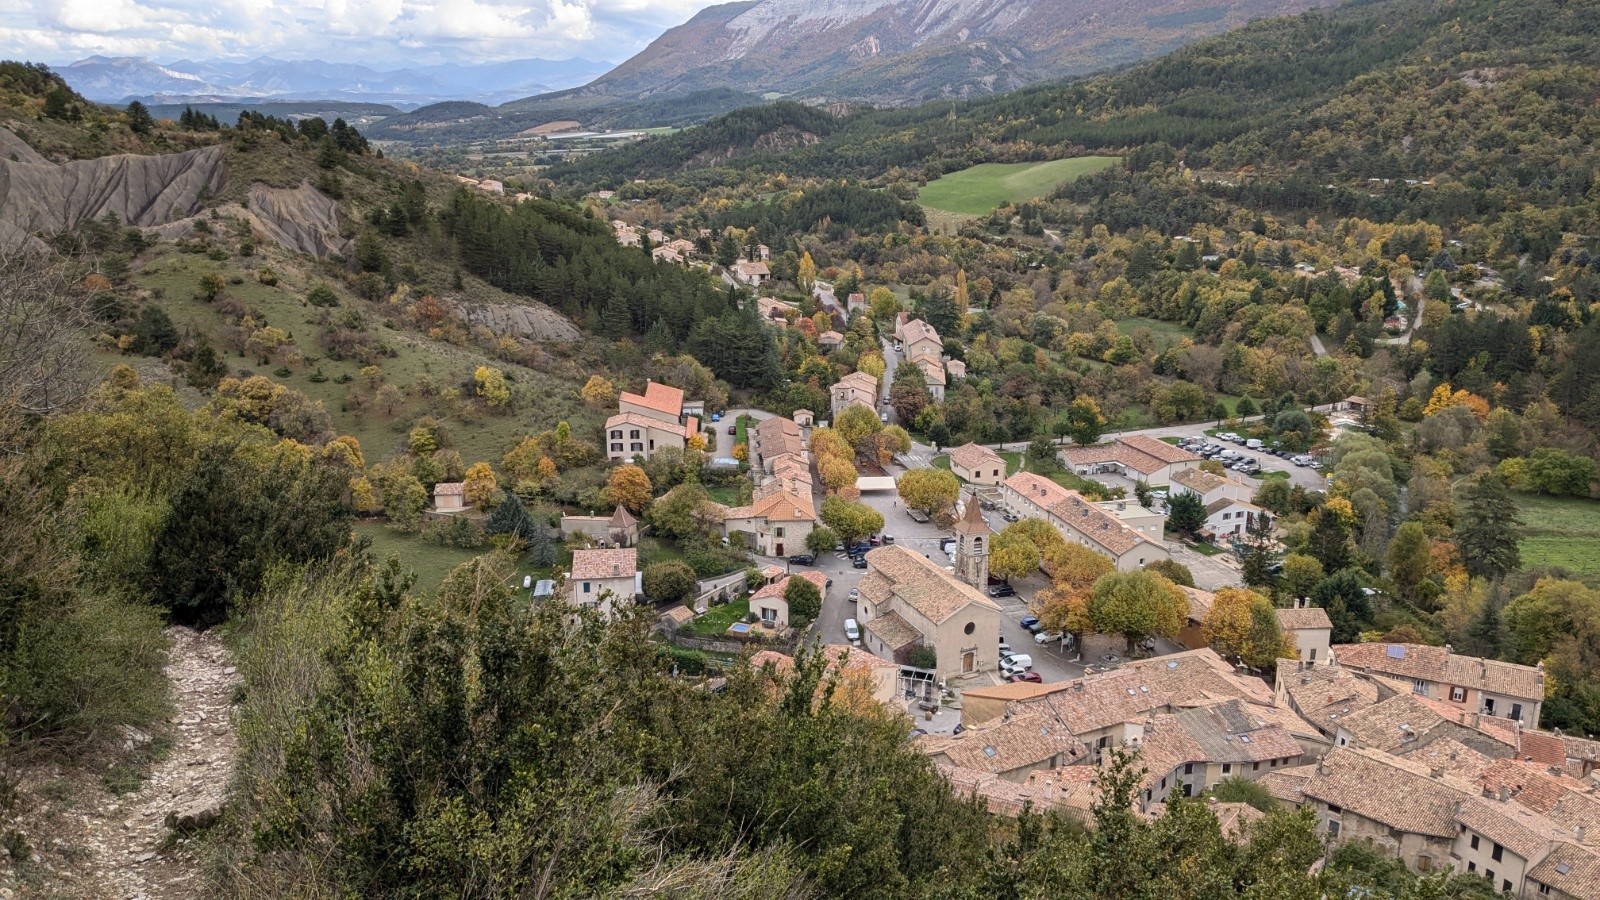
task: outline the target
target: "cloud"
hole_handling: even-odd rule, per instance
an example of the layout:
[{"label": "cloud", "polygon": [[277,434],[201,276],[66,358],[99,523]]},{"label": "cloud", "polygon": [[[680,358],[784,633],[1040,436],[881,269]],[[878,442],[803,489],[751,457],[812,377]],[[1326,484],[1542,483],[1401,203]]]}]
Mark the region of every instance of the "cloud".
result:
[{"label": "cloud", "polygon": [[578,56],[617,62],[640,49],[663,30],[686,20],[712,0],[0,0],[0,56],[62,64],[93,54],[139,56],[165,61],[187,58],[321,58],[384,67],[441,62],[473,62]]}]

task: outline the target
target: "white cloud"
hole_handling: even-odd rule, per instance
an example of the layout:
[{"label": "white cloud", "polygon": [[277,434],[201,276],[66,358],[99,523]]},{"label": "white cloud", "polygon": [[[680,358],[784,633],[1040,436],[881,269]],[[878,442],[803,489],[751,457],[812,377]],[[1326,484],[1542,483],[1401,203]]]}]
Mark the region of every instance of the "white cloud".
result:
[{"label": "white cloud", "polygon": [[29,59],[61,64],[92,54],[143,56],[162,61],[216,57],[243,59],[264,55],[286,58],[321,58],[384,67],[436,62],[480,62],[534,57],[557,58],[573,56],[618,60],[635,52],[666,28],[683,22],[712,0],[0,0],[0,57]]}]

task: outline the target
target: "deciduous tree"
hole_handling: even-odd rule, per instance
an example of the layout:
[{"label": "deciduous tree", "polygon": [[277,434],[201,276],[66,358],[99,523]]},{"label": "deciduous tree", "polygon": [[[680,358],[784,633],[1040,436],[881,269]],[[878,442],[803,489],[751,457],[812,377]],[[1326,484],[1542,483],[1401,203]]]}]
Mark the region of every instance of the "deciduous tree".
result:
[{"label": "deciduous tree", "polygon": [[631,464],[624,464],[615,467],[610,473],[605,490],[605,499],[608,504],[618,504],[635,514],[641,514],[650,504],[653,490],[649,477],[641,467]]},{"label": "deciduous tree", "polygon": [[463,491],[465,502],[480,510],[487,510],[494,502],[499,492],[498,480],[491,466],[486,462],[478,462],[469,467],[464,474]]},{"label": "deciduous tree", "polygon": [[1106,574],[1095,583],[1090,599],[1088,611],[1095,631],[1104,634],[1121,634],[1125,639],[1127,651],[1131,653],[1136,643],[1147,636],[1175,637],[1182,627],[1188,611],[1188,600],[1178,588],[1161,576],[1142,570]]},{"label": "deciduous tree", "polygon": [[910,470],[903,473],[897,481],[897,489],[900,497],[910,509],[918,510],[930,516],[947,515],[951,512],[960,493],[960,480],[949,471],[930,467]]},{"label": "deciduous tree", "polygon": [[867,505],[835,496],[824,498],[821,510],[821,520],[848,544],[882,530],[884,523],[882,515]]}]

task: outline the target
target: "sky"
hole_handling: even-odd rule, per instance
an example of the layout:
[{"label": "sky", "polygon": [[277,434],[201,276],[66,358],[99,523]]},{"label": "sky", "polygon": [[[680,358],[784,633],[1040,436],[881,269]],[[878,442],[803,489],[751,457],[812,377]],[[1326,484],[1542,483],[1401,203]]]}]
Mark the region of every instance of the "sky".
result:
[{"label": "sky", "polygon": [[621,62],[668,29],[718,0],[0,0],[0,57],[62,65],[93,55],[145,57],[160,62],[215,59],[249,60],[262,56],[358,63],[378,68],[445,63],[491,62],[538,57],[546,59],[581,57],[600,62]]}]

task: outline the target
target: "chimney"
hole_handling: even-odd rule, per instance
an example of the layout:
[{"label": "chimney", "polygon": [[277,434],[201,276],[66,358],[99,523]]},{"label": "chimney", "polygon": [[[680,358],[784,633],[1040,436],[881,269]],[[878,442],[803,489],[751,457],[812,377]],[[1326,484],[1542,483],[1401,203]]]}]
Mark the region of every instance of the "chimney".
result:
[{"label": "chimney", "polygon": [[612,573],[613,577],[618,577],[620,574],[620,564],[613,563],[612,568]]},{"label": "chimney", "polygon": [[1329,774],[1329,770],[1326,764],[1326,754],[1318,755],[1317,762],[1317,774],[1320,776],[1325,776]]},{"label": "chimney", "polygon": [[1507,802],[1510,798],[1510,793],[1509,786],[1503,783],[1499,786],[1498,795],[1498,799],[1502,802]]},{"label": "chimney", "polygon": [[1430,768],[1430,777],[1434,779],[1439,779],[1443,777],[1445,771],[1442,766],[1434,766]]},{"label": "chimney", "polygon": [[1448,655],[1453,653],[1453,646],[1448,643],[1444,645],[1444,650],[1447,656]]},{"label": "chimney", "polygon": [[1573,831],[1575,842],[1581,844],[1584,842],[1586,830],[1586,826],[1579,824],[1574,827]]}]

